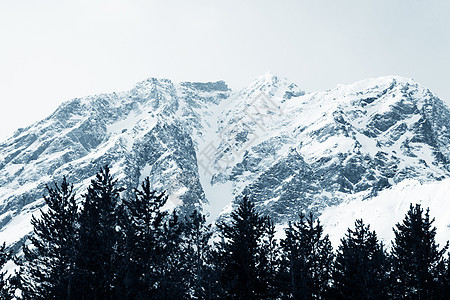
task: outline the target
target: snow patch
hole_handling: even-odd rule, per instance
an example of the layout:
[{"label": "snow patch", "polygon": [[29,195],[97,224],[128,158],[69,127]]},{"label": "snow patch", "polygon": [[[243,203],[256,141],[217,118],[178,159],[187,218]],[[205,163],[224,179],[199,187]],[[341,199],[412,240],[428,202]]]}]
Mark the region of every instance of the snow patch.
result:
[{"label": "snow patch", "polygon": [[379,238],[383,240],[386,245],[389,246],[394,237],[393,228],[396,224],[402,222],[409,208],[410,204],[421,204],[422,209],[430,208],[430,217],[435,218],[434,226],[438,227],[436,237],[437,242],[443,245],[450,239],[450,202],[445,200],[448,196],[450,189],[450,178],[442,181],[427,183],[422,183],[416,180],[409,179],[403,181],[394,187],[380,192],[378,196],[368,200],[358,199],[354,199],[336,206],[326,207],[319,218],[324,226],[325,233],[329,234],[334,247],[338,246],[341,238],[345,235],[347,228],[354,228],[354,223],[356,219],[362,219],[366,224],[370,224],[371,229],[376,231]]}]

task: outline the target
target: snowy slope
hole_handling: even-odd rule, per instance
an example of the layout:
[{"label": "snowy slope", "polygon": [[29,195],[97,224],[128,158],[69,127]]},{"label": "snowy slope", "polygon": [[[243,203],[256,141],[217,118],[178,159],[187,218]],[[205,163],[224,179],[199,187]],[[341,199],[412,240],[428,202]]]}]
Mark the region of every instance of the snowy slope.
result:
[{"label": "snowy slope", "polygon": [[65,102],[49,117],[24,129],[20,129],[9,139],[0,144],[0,239],[12,243],[19,241],[30,229],[29,218],[43,206],[42,195],[45,185],[64,176],[75,184],[80,194],[89,183],[90,179],[101,166],[109,163],[114,173],[130,191],[141,180],[149,176],[154,189],[168,191],[170,207],[178,207],[185,212],[202,208],[212,221],[230,211],[235,200],[249,194],[261,212],[269,214],[279,223],[294,219],[302,210],[323,211],[328,229],[336,235],[347,223],[339,221],[339,214],[345,215],[345,206],[350,211],[362,209],[368,203],[389,207],[395,204],[403,185],[413,178],[426,196],[428,184],[436,184],[444,192],[449,175],[450,145],[450,113],[447,107],[427,89],[412,80],[391,76],[365,80],[326,91],[307,94],[293,82],[275,75],[265,74],[241,90],[231,91],[224,82],[194,83],[174,83],[169,80],[152,78],[139,83],[129,91],[91,96]]},{"label": "snowy slope", "polygon": [[125,92],[91,96],[85,98],[72,100],[63,104],[49,117],[27,128],[18,130],[14,136],[0,144],[0,228],[0,239],[12,242],[20,240],[30,229],[29,221],[33,213],[37,213],[43,204],[42,197],[45,185],[60,180],[65,174],[70,182],[76,183],[76,190],[81,194],[99,168],[107,164],[111,166],[113,172],[130,190],[137,185],[138,181],[149,176],[155,189],[168,191],[170,203],[173,207],[179,205],[187,210],[201,207],[206,200],[199,180],[195,148],[193,137],[201,134],[202,126],[198,120],[209,114],[210,108],[228,97],[228,88],[224,82],[208,83],[182,83],[177,85],[168,80],[151,78],[137,84],[132,90]]},{"label": "snowy slope", "polygon": [[[317,210],[341,202],[350,194],[358,193],[363,198],[374,196],[379,191],[394,185],[407,178],[414,178],[423,182],[440,180],[448,176],[450,133],[446,125],[450,120],[448,108],[428,90],[411,80],[398,77],[388,77],[366,80],[347,86],[340,86],[333,90],[302,95],[301,91],[291,92],[292,84],[275,77],[264,76],[232,98],[218,124],[219,146],[213,157],[212,183],[232,185],[233,197],[241,197],[245,194],[250,195],[261,210],[280,220],[294,217],[302,210]],[[265,98],[254,92],[262,89],[264,85]],[[266,99],[265,103],[257,102]]]},{"label": "snowy slope", "polygon": [[392,228],[398,223],[402,222],[411,204],[419,203],[423,209],[430,208],[430,216],[436,220],[434,224],[437,228],[436,240],[442,247],[450,237],[450,202],[446,200],[450,187],[450,178],[439,181],[425,183],[421,183],[416,180],[410,179],[405,180],[393,187],[382,191],[378,196],[365,200],[355,197],[350,198],[339,205],[326,208],[322,213],[320,219],[324,227],[325,232],[329,234],[332,242],[336,248],[339,244],[340,240],[345,234],[348,228],[354,228],[354,220],[362,218],[366,224],[370,224],[371,228],[376,231],[380,239],[384,240],[385,245],[390,246],[390,242],[395,237]]}]

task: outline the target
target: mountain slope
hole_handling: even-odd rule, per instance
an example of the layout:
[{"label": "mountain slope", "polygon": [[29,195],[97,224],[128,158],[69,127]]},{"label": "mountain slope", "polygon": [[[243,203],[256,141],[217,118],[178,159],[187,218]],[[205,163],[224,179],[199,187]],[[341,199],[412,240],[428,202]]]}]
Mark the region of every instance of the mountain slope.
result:
[{"label": "mountain slope", "polygon": [[350,198],[339,205],[327,207],[321,214],[321,222],[324,226],[324,231],[330,235],[330,239],[334,247],[338,246],[341,238],[346,234],[348,228],[353,228],[355,219],[363,219],[366,224],[370,224],[371,228],[376,231],[379,237],[384,240],[384,244],[389,248],[391,245],[390,241],[394,239],[394,233],[392,229],[396,224],[402,222],[411,203],[419,203],[424,208],[429,208],[431,217],[436,219],[433,225],[438,228],[436,232],[436,240],[442,247],[450,238],[450,202],[446,200],[450,186],[450,178],[439,181],[422,183],[412,179],[405,180],[393,187],[382,191],[376,196],[370,199],[363,200],[356,198]]},{"label": "mountain slope", "polygon": [[109,164],[114,174],[130,190],[148,175],[155,189],[167,191],[171,208],[177,206],[184,212],[203,208],[213,220],[229,211],[234,200],[248,194],[255,202],[259,211],[271,215],[278,223],[293,219],[303,210],[319,211],[352,200],[369,199],[411,177],[419,182],[434,182],[449,177],[450,143],[450,113],[447,107],[427,89],[411,80],[398,77],[387,77],[365,80],[346,86],[342,85],[332,90],[305,94],[297,85],[275,75],[266,74],[241,90],[233,93],[224,82],[206,83],[174,83],[169,80],[152,78],[139,83],[130,91],[92,96],[69,101],[63,104],[49,117],[27,128],[18,130],[14,136],[0,144],[0,238],[11,243],[17,241],[31,229],[27,221],[42,205],[42,195],[45,185],[64,176],[76,184],[77,191],[82,192],[101,165]]},{"label": "mountain slope", "polygon": [[[263,124],[264,119],[239,120],[241,109],[225,111],[225,125],[220,133],[224,137],[216,154],[214,182],[233,182],[234,195],[240,197],[244,194],[252,195],[260,209],[281,220],[297,215],[300,210],[318,209],[340,202],[349,194],[359,193],[361,197],[368,197],[407,178],[415,178],[421,181],[440,180],[448,176],[449,140],[449,129],[445,126],[450,120],[448,108],[428,90],[413,81],[397,77],[383,77],[336,88],[332,90],[294,97],[288,100],[272,94],[269,100],[278,107],[263,113],[270,116],[269,124]],[[226,168],[220,167],[221,160],[229,162]],[[247,99],[239,99],[238,103],[253,103]],[[236,132],[227,128],[237,127]],[[243,118],[249,118],[247,113]]]}]

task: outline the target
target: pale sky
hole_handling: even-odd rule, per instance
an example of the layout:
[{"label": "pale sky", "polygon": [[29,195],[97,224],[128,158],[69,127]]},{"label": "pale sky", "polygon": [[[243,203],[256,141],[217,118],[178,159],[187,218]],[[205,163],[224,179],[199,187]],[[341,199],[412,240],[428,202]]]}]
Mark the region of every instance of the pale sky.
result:
[{"label": "pale sky", "polygon": [[288,78],[308,92],[334,88],[337,84],[351,83],[362,79],[387,75],[397,75],[412,78],[429,88],[446,102],[450,104],[450,0],[381,0],[237,1],[185,1],[80,0],[72,1],[0,0],[0,139],[6,138],[17,128],[26,126],[52,113],[63,101],[96,93],[129,90],[135,83],[149,77],[163,77],[177,81],[212,81],[224,79],[233,88],[239,88],[268,71]]}]

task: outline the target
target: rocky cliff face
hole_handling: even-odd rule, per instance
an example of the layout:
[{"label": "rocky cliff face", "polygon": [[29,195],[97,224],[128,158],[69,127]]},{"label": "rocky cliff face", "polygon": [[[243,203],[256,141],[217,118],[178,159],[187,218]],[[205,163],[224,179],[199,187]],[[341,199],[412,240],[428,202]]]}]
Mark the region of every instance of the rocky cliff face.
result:
[{"label": "rocky cliff face", "polygon": [[131,190],[142,179],[149,176],[155,189],[168,191],[171,207],[177,206],[184,211],[203,208],[213,219],[229,210],[234,199],[249,195],[256,203],[259,210],[270,215],[280,222],[291,219],[304,210],[320,211],[352,197],[369,198],[409,177],[424,182],[439,181],[449,176],[450,144],[450,113],[447,107],[427,89],[413,81],[398,77],[385,77],[367,80],[326,91],[306,94],[294,84],[277,76],[266,74],[242,90],[233,93],[224,82],[204,83],[174,83],[169,80],[152,78],[139,83],[130,91],[92,96],[65,102],[49,117],[27,128],[18,130],[14,136],[0,144],[0,238],[10,243],[17,241],[30,231],[29,218],[43,205],[42,196],[46,184],[67,176],[81,193],[101,166],[109,164],[114,174]]},{"label": "rocky cliff face", "polygon": [[[302,210],[320,209],[340,202],[350,194],[358,194],[362,197],[372,197],[379,191],[397,184],[406,178],[413,178],[422,181],[440,180],[448,176],[449,144],[449,130],[446,126],[450,120],[449,109],[428,90],[411,80],[397,77],[384,77],[379,79],[366,80],[347,86],[340,86],[333,90],[308,94],[294,93],[288,89],[293,86],[276,78],[265,78],[266,82],[262,86],[278,88],[264,90],[270,106],[258,103],[258,97],[248,95],[245,90],[232,100],[237,106],[224,112],[224,126],[219,127],[219,134],[224,137],[215,155],[217,172],[213,176],[213,183],[233,182],[235,196],[250,195],[257,202],[260,209],[280,220],[296,216]],[[225,168],[217,167],[221,160],[233,161]],[[246,110],[244,106],[249,104],[254,106]],[[254,86],[261,86],[258,81]],[[247,112],[242,117],[242,110]],[[258,118],[257,111],[262,113]],[[247,99],[257,99],[252,102]]]}]

